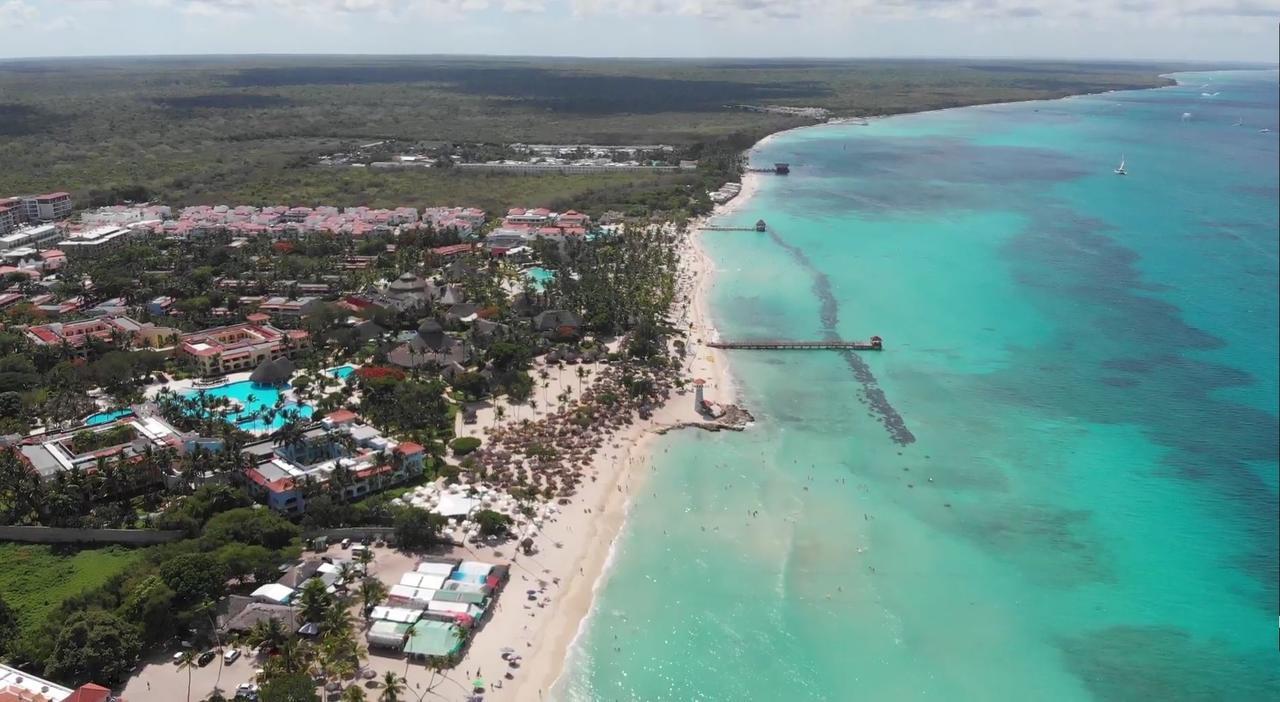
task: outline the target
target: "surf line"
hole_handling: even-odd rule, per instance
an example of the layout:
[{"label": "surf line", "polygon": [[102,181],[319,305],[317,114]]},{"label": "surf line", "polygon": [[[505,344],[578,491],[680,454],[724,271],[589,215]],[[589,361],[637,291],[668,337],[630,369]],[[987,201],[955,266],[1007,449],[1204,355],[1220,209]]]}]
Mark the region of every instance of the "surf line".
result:
[{"label": "surf line", "polygon": [[[891,404],[867,363],[854,351],[845,349],[836,351],[842,356],[861,386],[859,400],[870,409],[895,443],[902,447],[915,442],[916,438],[898,412]],[[766,231],[775,243],[791,254],[798,264],[811,275],[813,290],[820,302],[820,316],[825,340],[840,340],[836,331],[839,317],[839,305],[832,292],[829,277],[815,267],[803,251],[783,240],[772,226]]]}]

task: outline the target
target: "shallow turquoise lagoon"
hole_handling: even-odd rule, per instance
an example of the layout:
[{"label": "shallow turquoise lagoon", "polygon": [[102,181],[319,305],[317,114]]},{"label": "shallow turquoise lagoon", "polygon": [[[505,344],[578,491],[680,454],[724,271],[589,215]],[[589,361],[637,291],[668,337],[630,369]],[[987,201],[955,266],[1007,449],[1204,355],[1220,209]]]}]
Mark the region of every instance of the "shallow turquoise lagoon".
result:
[{"label": "shallow turquoise lagoon", "polygon": [[[705,239],[718,268],[712,309],[725,337],[885,339],[885,351],[873,354],[739,352],[730,361],[757,423],[745,433],[680,433],[661,438],[650,475],[634,487],[631,511],[594,609],[550,698],[558,700],[1252,700],[1280,698],[1276,651],[1278,454],[1277,369],[1280,305],[1277,72],[1179,74],[1179,87],[1034,103],[975,107],[785,133],[751,155],[756,163],[790,162],[791,176],[766,178],[759,194],[726,223],[770,222],[771,233],[713,233]],[[1112,173],[1123,156],[1129,175]]]}]

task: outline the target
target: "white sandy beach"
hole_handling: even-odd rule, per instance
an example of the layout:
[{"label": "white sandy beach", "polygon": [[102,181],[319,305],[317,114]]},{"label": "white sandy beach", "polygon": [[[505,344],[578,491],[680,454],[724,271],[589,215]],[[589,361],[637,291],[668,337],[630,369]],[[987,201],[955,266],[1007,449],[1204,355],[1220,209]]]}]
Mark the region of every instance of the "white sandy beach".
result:
[{"label": "white sandy beach", "polygon": [[[695,410],[692,390],[678,393],[649,420],[637,422],[613,437],[592,463],[598,479],[586,485],[536,539],[537,555],[514,559],[512,578],[492,619],[478,632],[465,657],[449,677],[484,675],[486,682],[497,682],[508,669],[500,654],[504,647],[514,648],[524,659],[519,669],[510,670],[515,678],[488,692],[490,701],[544,699],[561,673],[570,648],[590,610],[613,545],[625,521],[631,493],[641,488],[652,465],[648,448],[657,429],[704,420]],[[718,337],[709,313],[709,297],[715,267],[698,242],[704,220],[694,220],[680,240],[681,268],[677,297],[688,302],[675,304],[677,325],[687,329],[687,376],[705,380],[705,398],[722,403],[736,402],[734,386],[723,352],[704,346]],[[712,217],[726,216],[746,202],[759,186],[759,175],[746,174],[740,196],[716,209]],[[563,388],[576,398],[579,379],[568,370],[562,382],[557,371],[552,370],[549,390],[538,389],[539,402],[545,391],[553,400]],[[463,431],[479,435],[493,423],[493,410],[481,410],[478,423]],[[458,686],[445,685],[430,693],[442,699],[465,699]],[[525,591],[539,589],[539,580],[546,584],[547,603],[527,601]],[[480,549],[475,556],[493,558],[492,549]],[[503,421],[513,421],[514,408],[506,410]],[[522,417],[530,417],[530,410],[524,407]],[[552,410],[544,405],[537,414]]]}]

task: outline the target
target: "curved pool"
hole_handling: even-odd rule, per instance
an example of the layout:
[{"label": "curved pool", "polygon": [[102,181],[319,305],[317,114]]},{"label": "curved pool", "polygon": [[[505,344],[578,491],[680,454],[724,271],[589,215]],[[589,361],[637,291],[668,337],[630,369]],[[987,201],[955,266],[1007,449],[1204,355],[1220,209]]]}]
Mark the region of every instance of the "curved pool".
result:
[{"label": "curved pool", "polygon": [[130,416],[134,414],[132,409],[125,408],[115,410],[99,412],[88,416],[84,418],[83,424],[87,426],[94,426],[108,423],[123,417]]},{"label": "curved pool", "polygon": [[227,415],[228,421],[247,431],[269,431],[278,429],[286,423],[288,414],[295,413],[302,418],[310,418],[314,412],[314,408],[307,404],[282,401],[282,392],[289,387],[287,383],[283,386],[259,385],[250,380],[246,380],[217,387],[197,390],[186,393],[187,397],[203,395],[215,398],[227,398],[235,401],[239,406],[238,410]]}]

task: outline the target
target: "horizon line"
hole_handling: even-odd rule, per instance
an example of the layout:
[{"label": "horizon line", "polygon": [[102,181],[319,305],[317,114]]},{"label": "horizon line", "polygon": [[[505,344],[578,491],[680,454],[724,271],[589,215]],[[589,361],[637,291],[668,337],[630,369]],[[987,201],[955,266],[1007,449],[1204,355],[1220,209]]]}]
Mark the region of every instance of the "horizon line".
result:
[{"label": "horizon line", "polygon": [[1116,63],[1145,64],[1221,65],[1275,69],[1280,67],[1280,62],[1251,61],[1236,59],[1128,58],[1106,57],[1078,58],[1051,56],[915,55],[892,56],[888,55],[810,56],[800,55],[768,56],[720,55],[692,56],[620,56],[448,53],[339,53],[317,52],[265,52],[231,53],[210,52],[162,54],[67,54],[0,57],[0,63],[20,61],[125,59],[152,60],[202,58],[312,57],[355,58],[471,58],[523,60],[668,61],[674,62],[717,61],[795,62],[800,61],[836,63],[854,61],[958,61],[1053,62],[1083,64]]}]

